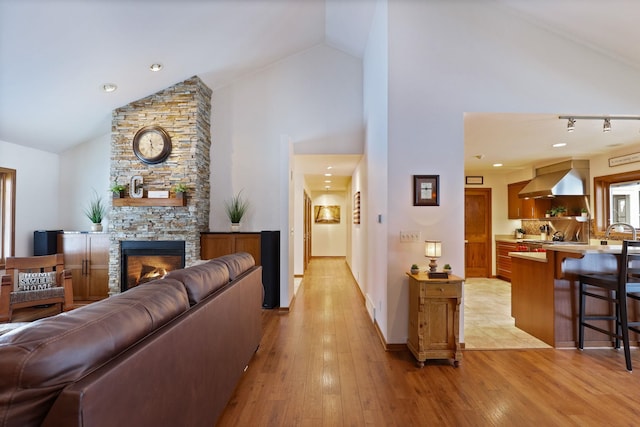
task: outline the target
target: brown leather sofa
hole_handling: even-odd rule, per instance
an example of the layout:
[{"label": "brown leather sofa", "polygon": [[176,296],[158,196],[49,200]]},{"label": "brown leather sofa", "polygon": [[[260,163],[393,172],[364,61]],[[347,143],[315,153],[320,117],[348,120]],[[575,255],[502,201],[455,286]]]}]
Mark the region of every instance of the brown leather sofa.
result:
[{"label": "brown leather sofa", "polygon": [[0,426],[6,426],[177,426],[214,426],[261,340],[261,309],[263,294],[261,271],[249,254],[242,253],[217,258],[202,264],[171,272],[164,278],[141,285],[120,294],[75,310],[40,320],[0,336]]}]

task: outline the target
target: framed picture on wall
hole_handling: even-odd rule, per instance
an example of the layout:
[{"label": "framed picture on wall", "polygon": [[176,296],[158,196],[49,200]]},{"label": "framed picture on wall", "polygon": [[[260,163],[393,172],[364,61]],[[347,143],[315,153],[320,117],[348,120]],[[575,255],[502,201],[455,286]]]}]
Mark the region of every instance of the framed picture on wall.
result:
[{"label": "framed picture on wall", "polygon": [[439,206],[439,175],[413,175],[413,206]]}]

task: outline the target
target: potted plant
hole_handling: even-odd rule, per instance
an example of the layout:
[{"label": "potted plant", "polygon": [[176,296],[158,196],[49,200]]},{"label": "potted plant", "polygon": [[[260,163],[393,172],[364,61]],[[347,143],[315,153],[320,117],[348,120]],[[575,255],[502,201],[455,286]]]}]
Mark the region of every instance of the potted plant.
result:
[{"label": "potted plant", "polygon": [[545,217],[549,218],[547,217],[552,217],[554,213],[553,210],[550,209],[546,211],[545,216]]},{"label": "potted plant", "polygon": [[583,217],[587,217],[588,215],[588,210],[585,208],[581,208],[580,213],[581,211],[581,216]]},{"label": "potted plant", "polygon": [[176,194],[176,198],[186,198],[187,189],[187,185],[183,183],[176,183],[178,184],[174,185],[173,190]]},{"label": "potted plant", "polygon": [[126,185],[118,184],[114,181],[114,185],[110,188],[110,190],[113,194],[113,198],[123,198],[125,197]]},{"label": "potted plant", "polygon": [[412,264],[411,267],[411,273],[414,274],[418,274],[419,272],[419,268],[417,264]]},{"label": "potted plant", "polygon": [[522,228],[516,228],[515,233],[515,237],[518,238],[523,238],[525,233],[525,230]]},{"label": "potted plant", "polygon": [[94,191],[94,198],[89,202],[89,207],[85,209],[85,215],[91,220],[92,224],[92,231],[98,232],[102,231],[102,225],[101,223],[106,213],[106,208],[102,202],[102,198]]},{"label": "potted plant", "polygon": [[452,274],[452,269],[451,265],[447,263],[447,264],[444,265],[443,270],[445,272],[448,274]]},{"label": "potted plant", "polygon": [[559,217],[563,217],[567,210],[566,207],[562,206],[557,206],[552,209],[554,213],[554,216]]},{"label": "potted plant", "polygon": [[239,226],[241,221],[249,206],[249,202],[241,197],[242,190],[229,201],[225,201],[225,209],[228,217],[231,222],[231,230],[235,232],[239,231]]}]

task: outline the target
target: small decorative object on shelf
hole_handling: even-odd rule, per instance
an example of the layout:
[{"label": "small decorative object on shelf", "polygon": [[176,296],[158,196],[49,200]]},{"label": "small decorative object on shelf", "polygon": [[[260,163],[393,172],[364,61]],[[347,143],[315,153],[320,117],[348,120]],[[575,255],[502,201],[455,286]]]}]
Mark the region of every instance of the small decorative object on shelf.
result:
[{"label": "small decorative object on shelf", "polygon": [[553,216],[553,211],[551,210],[547,210],[545,214],[545,217],[548,218]]},{"label": "small decorative object on shelf", "polygon": [[187,189],[187,185],[183,183],[178,183],[173,187],[173,190],[176,194],[177,199],[178,198],[186,198]]},{"label": "small decorative object on shelf", "polygon": [[450,275],[451,273],[452,275],[452,269],[451,265],[447,263],[447,264],[444,265],[443,270],[446,273]]},{"label": "small decorative object on shelf", "polygon": [[130,195],[130,197],[135,198],[142,198],[143,196],[143,177],[139,175],[136,175],[131,178],[129,191]]},{"label": "small decorative object on shelf", "polygon": [[412,274],[418,274],[419,272],[419,268],[417,264],[412,264],[411,269],[410,269]]},{"label": "small decorative object on shelf", "polygon": [[586,208],[582,208],[581,211],[581,215],[582,217],[586,217],[588,216],[588,212]]},{"label": "small decorative object on shelf", "polygon": [[515,238],[522,238],[524,237],[525,231],[523,228],[516,228],[515,233]]},{"label": "small decorative object on shelf", "polygon": [[125,192],[127,187],[126,185],[118,184],[114,181],[114,185],[110,188],[110,190],[113,194],[113,198],[124,198],[125,196]]},{"label": "small decorative object on shelf", "polygon": [[566,207],[562,206],[557,206],[552,208],[553,216],[560,217],[564,216],[567,210]]}]

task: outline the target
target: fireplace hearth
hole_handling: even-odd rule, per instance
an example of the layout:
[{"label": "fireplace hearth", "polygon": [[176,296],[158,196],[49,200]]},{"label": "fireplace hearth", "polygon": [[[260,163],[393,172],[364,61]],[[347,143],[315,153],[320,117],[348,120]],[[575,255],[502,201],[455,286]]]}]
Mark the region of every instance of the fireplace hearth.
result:
[{"label": "fireplace hearth", "polygon": [[120,288],[121,292],[149,281],[164,277],[170,271],[185,267],[185,241],[122,241],[120,246],[121,258],[121,275]]}]

